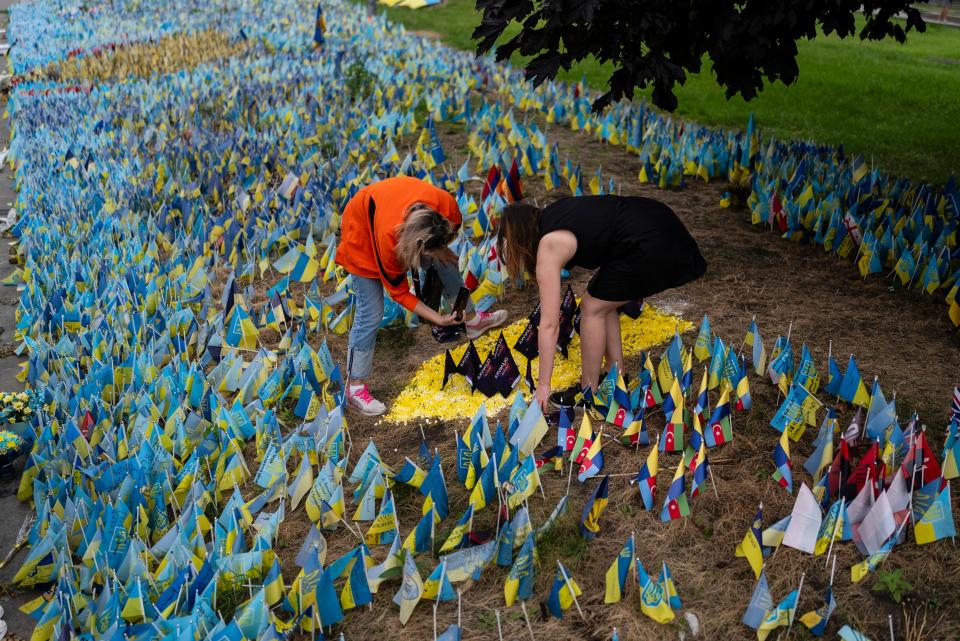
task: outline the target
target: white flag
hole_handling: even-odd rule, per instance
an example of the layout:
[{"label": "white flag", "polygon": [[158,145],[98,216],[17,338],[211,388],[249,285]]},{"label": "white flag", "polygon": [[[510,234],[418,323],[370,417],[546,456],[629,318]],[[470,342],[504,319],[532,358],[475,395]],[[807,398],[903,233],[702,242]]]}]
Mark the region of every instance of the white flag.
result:
[{"label": "white flag", "polygon": [[812,554],[814,551],[822,520],[822,515],[820,507],[811,490],[803,483],[798,494],[782,543],[787,546]]},{"label": "white flag", "polygon": [[874,505],[855,531],[854,539],[863,554],[871,555],[877,552],[896,530],[896,521],[886,492],[882,492]]}]

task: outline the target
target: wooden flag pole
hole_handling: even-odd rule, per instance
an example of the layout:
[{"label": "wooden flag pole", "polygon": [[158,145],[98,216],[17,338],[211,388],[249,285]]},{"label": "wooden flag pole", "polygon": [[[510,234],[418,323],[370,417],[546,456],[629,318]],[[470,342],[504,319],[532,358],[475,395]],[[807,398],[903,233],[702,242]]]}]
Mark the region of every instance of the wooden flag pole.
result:
[{"label": "wooden flag pole", "polygon": [[832,587],[834,583],[834,578],[835,574],[837,557],[835,556],[834,555],[830,578],[830,586]]},{"label": "wooden flag pole", "polygon": [[462,593],[460,588],[458,588],[457,593],[457,598],[458,602],[457,607],[457,625],[459,629],[461,627],[462,605]]},{"label": "wooden flag pole", "polygon": [[568,478],[566,490],[566,494],[569,495],[569,492],[572,479],[572,475],[574,463],[571,459],[570,464],[570,469],[568,474]]},{"label": "wooden flag pole", "polygon": [[586,622],[585,616],[578,601],[569,577],[565,569],[559,559],[557,559],[557,563],[563,577],[566,586],[570,593],[572,599],[577,608],[577,610],[584,622]]},{"label": "wooden flag pole", "polygon": [[715,496],[719,501],[719,496],[717,488],[712,471],[712,467],[707,466],[708,472],[710,479],[715,495]]},{"label": "wooden flag pole", "polygon": [[437,629],[437,615],[438,601],[434,601],[433,606],[433,637],[434,641],[436,641],[438,636]]},{"label": "wooden flag pole", "polygon": [[528,631],[530,635],[531,641],[536,641],[525,605],[525,601],[521,601],[521,608]]},{"label": "wooden flag pole", "polygon": [[497,624],[498,636],[499,641],[504,641],[501,623],[500,611],[495,609],[495,615]]},{"label": "wooden flag pole", "polygon": [[893,623],[892,615],[888,614],[888,623],[890,638],[891,641],[896,641],[895,639]]}]

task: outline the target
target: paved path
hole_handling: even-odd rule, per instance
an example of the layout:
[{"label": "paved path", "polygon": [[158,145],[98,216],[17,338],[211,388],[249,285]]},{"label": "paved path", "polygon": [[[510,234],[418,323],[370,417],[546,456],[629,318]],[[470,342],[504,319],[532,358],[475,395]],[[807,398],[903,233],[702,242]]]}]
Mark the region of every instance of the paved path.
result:
[{"label": "paved path", "polygon": [[[36,594],[29,592],[18,592],[8,597],[6,589],[26,555],[26,551],[22,549],[0,572],[0,604],[4,609],[3,620],[7,623],[10,636],[29,640],[34,625],[31,619],[19,612],[18,607]],[[21,524],[26,516],[32,512],[29,506],[17,500],[15,494],[20,479],[16,478],[12,481],[0,482],[0,558],[6,555],[13,545]],[[14,315],[19,294],[13,287],[0,286],[0,349],[7,354],[12,346],[15,324]],[[20,391],[24,386],[15,379],[22,359],[14,356],[0,357],[0,391]],[[12,172],[6,163],[0,170],[0,213],[6,216],[16,197],[12,187]],[[11,239],[0,237],[0,279],[5,278],[16,267],[8,261]],[[9,124],[7,120],[0,118],[0,149],[7,148],[9,141]],[[14,0],[0,0],[0,28],[6,30],[8,22],[7,10]],[[0,112],[6,105],[6,95],[0,97]],[[5,31],[0,37],[0,42],[8,42]],[[1,59],[5,71],[6,67],[5,60]]]}]

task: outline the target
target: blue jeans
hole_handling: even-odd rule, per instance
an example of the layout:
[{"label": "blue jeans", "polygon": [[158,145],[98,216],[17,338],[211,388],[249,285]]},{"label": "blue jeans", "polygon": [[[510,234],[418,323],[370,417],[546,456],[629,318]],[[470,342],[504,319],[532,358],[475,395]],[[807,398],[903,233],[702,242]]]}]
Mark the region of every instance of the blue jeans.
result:
[{"label": "blue jeans", "polygon": [[[380,280],[353,275],[352,280],[356,307],[348,342],[347,369],[349,379],[365,380],[372,372],[377,330],[383,317],[384,305],[384,290]],[[421,264],[424,270],[433,267],[437,270],[442,286],[443,297],[451,306],[464,282],[456,265],[426,257],[422,257]],[[466,311],[473,312],[473,302],[468,299]]]}]

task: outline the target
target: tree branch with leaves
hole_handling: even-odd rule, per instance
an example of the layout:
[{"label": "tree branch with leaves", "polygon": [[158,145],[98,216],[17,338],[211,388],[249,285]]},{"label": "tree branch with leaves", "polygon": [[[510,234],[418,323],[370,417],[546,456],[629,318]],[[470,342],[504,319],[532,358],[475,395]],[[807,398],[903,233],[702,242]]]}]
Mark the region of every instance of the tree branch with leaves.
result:
[{"label": "tree branch with leaves", "polygon": [[[746,101],[756,97],[766,84],[778,81],[790,86],[799,76],[797,41],[823,34],[874,40],[893,38],[902,44],[911,30],[922,32],[926,29],[920,12],[907,0],[526,0],[475,0],[483,19],[473,33],[479,55],[495,48],[497,60],[506,60],[516,53],[524,57],[525,76],[536,86],[590,56],[613,66],[606,91],[592,104],[595,112],[622,98],[632,98],[636,89],[651,87],[653,104],[670,112],[677,107],[676,86],[683,85],[689,73],[699,73],[706,60],[728,98],[740,94]],[[520,23],[520,32],[499,43],[512,22]],[[861,26],[857,26],[857,13],[864,17]]]}]

